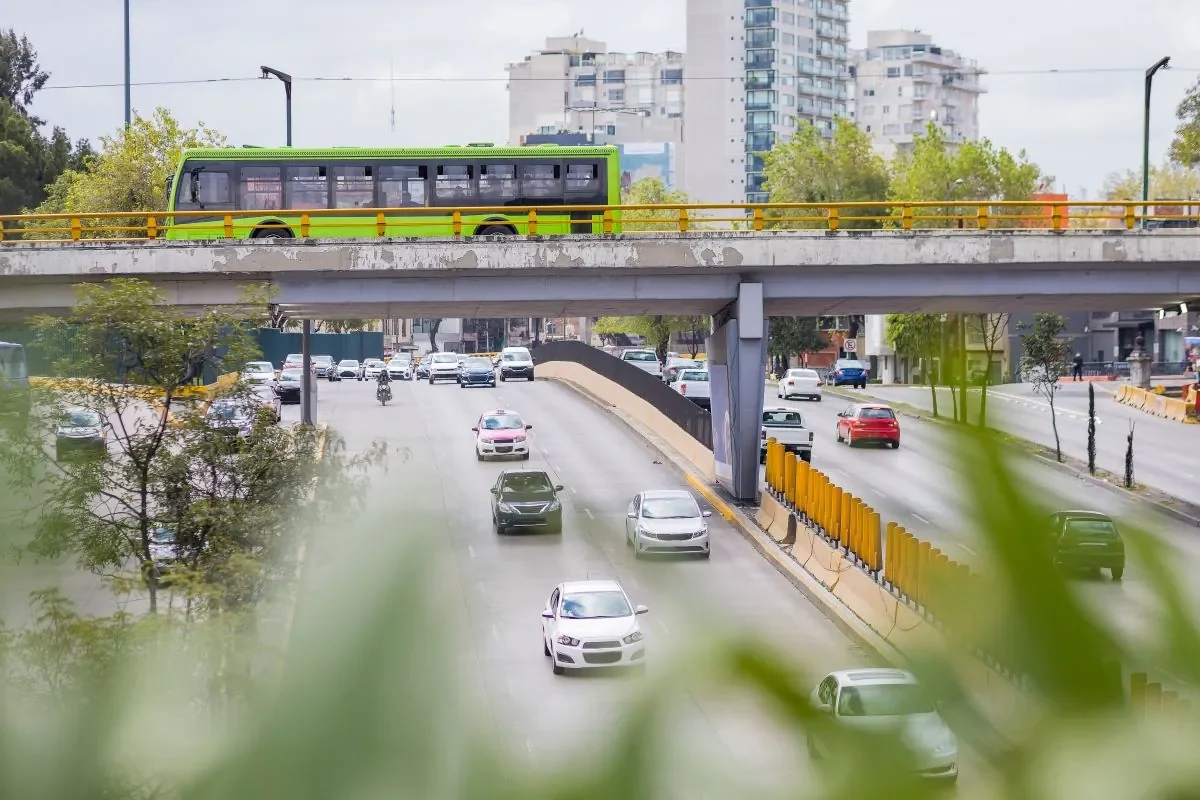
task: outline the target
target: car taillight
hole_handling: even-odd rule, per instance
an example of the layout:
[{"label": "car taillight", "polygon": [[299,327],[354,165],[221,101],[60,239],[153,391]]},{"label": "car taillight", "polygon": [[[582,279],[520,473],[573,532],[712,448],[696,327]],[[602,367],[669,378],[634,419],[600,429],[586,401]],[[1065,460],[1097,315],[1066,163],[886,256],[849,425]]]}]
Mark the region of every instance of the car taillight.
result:
[{"label": "car taillight", "polygon": [[761,439],[765,441],[768,437],[764,428],[762,431],[761,429]]},{"label": "car taillight", "polygon": [[834,371],[836,376],[841,376],[843,373],[843,371],[839,369],[839,370]]},{"label": "car taillight", "polygon": [[687,384],[685,383],[681,383],[681,393],[686,393]]}]

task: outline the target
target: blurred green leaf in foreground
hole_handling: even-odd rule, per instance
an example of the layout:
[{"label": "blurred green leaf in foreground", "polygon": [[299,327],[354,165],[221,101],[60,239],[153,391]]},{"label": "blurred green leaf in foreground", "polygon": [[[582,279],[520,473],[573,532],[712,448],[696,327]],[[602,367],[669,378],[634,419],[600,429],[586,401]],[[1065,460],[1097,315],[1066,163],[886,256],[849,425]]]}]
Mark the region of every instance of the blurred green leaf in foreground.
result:
[{"label": "blurred green leaf in foreground", "polygon": [[[685,732],[672,724],[672,707],[688,694],[736,692],[759,697],[794,744],[796,761],[805,761],[805,730],[831,723],[808,707],[808,694],[817,678],[764,642],[710,628],[677,664],[645,677],[618,727],[582,744],[576,756],[534,766],[514,757],[503,731],[495,731],[460,679],[463,666],[439,619],[445,590],[432,544],[415,536],[426,521],[409,518],[410,542],[393,550],[382,548],[340,579],[343,592],[303,600],[282,677],[251,669],[265,648],[255,631],[219,616],[192,621],[168,614],[152,618],[79,619],[53,592],[34,597],[41,614],[33,629],[6,632],[0,652],[5,684],[0,700],[0,797],[27,800],[166,797],[202,800],[433,798],[568,798],[582,800],[675,797],[919,798],[943,793],[908,777],[909,755],[898,740],[869,734],[838,733],[841,756],[811,765],[810,780],[772,792],[751,788],[755,775],[715,775],[696,759],[680,758],[671,744]],[[973,748],[988,775],[986,796],[1020,799],[1196,797],[1200,728],[1191,712],[1140,715],[1128,707],[1121,679],[1105,666],[1114,658],[1128,667],[1164,670],[1184,681],[1184,693],[1200,681],[1200,637],[1164,544],[1124,525],[1133,562],[1162,601],[1162,617],[1144,622],[1156,634],[1130,643],[1078,597],[1071,580],[1049,565],[1037,488],[1021,485],[985,432],[958,432],[961,463],[988,555],[989,593],[960,597],[959,629],[973,642],[1004,653],[1028,687],[1037,713],[996,727],[993,712],[955,679],[956,650],[915,652],[912,665],[956,729],[962,749]],[[385,525],[383,515],[354,519],[354,525]]]}]

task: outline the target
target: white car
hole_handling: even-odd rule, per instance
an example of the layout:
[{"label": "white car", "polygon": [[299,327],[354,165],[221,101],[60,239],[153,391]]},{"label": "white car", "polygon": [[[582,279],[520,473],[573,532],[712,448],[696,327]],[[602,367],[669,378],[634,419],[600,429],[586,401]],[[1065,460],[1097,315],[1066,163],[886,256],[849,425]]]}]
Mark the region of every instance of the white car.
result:
[{"label": "white car", "polygon": [[796,368],[788,370],[778,383],[777,396],[782,399],[790,399],[794,397],[804,398],[821,401],[823,396],[822,381],[819,375],[814,369]]},{"label": "white car", "polygon": [[662,375],[662,366],[655,351],[642,349],[625,349],[621,355],[621,360],[661,379]]},{"label": "white car", "polygon": [[456,353],[438,352],[432,354],[429,358],[429,383],[433,384],[440,380],[449,380],[457,383],[458,375],[458,357]]},{"label": "white car", "polygon": [[410,354],[407,353],[395,356],[387,362],[386,367],[390,377],[395,380],[410,380],[412,377],[412,359]]},{"label": "white car", "polygon": [[355,359],[343,359],[337,363],[337,371],[339,378],[346,379],[356,379],[360,376],[361,365],[359,361]]},{"label": "white car", "polygon": [[378,379],[379,374],[387,368],[386,364],[382,359],[366,359],[363,363],[363,379],[372,380]]},{"label": "white car", "polygon": [[[864,668],[833,672],[824,678],[812,693],[810,701],[815,709],[830,716],[836,725],[867,731],[892,731],[901,736],[915,757],[917,775],[956,783],[958,775],[958,751],[956,737],[912,674],[901,669]],[[807,747],[814,757],[828,757],[832,743],[813,735],[811,727]]]},{"label": "white car", "polygon": [[643,554],[653,552],[696,553],[707,559],[710,554],[709,534],[706,519],[711,517],[712,511],[701,511],[693,495],[687,490],[658,490],[639,493],[628,506],[626,522],[626,544],[634,549],[635,558],[641,558]]},{"label": "white car", "polygon": [[708,370],[698,369],[686,369],[679,372],[676,380],[670,384],[671,388],[694,403],[702,408],[710,408],[711,402],[710,376]]},{"label": "white car", "polygon": [[496,409],[482,414],[473,430],[476,434],[475,450],[480,461],[495,457],[517,457],[526,461],[530,456],[530,451],[527,432],[532,429],[532,425],[524,422],[520,415],[515,412],[502,409]]},{"label": "white car", "polygon": [[602,667],[643,667],[645,662],[645,647],[637,616],[647,613],[648,609],[641,605],[634,607],[620,585],[614,581],[597,580],[562,583],[554,589],[542,614],[544,654],[552,659],[553,672],[560,675],[569,670]]},{"label": "white car", "polygon": [[505,347],[500,353],[497,364],[502,382],[512,379],[522,378],[530,381],[534,381],[535,365],[529,350],[523,347]]},{"label": "white car", "polygon": [[242,371],[242,377],[249,383],[253,385],[272,384],[276,383],[276,372],[271,362],[257,361],[259,362],[250,362],[246,364]]}]

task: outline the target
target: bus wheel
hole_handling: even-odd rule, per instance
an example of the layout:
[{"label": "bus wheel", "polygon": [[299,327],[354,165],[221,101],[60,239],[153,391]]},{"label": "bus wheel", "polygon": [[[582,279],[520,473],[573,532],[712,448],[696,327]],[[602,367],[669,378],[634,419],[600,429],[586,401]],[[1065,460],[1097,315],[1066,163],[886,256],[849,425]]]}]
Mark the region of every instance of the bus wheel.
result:
[{"label": "bus wheel", "polygon": [[499,236],[516,235],[516,231],[510,227],[502,225],[488,225],[477,229],[475,235],[478,236]]},{"label": "bus wheel", "polygon": [[267,227],[259,228],[254,231],[252,238],[259,239],[290,239],[294,238],[290,230],[286,228],[278,226]]}]

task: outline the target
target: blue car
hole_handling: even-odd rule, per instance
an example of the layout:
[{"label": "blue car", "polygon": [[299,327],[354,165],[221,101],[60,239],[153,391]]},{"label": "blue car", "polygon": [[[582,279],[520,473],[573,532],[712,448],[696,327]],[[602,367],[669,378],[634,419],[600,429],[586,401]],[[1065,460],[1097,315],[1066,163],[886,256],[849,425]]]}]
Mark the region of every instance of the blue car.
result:
[{"label": "blue car", "polygon": [[834,386],[848,385],[865,390],[869,377],[869,368],[867,364],[858,360],[840,359],[835,362],[830,378],[830,383]]},{"label": "blue car", "polygon": [[472,356],[465,359],[458,377],[459,384],[463,388],[470,386],[496,386],[496,376],[492,362],[489,358]]}]

